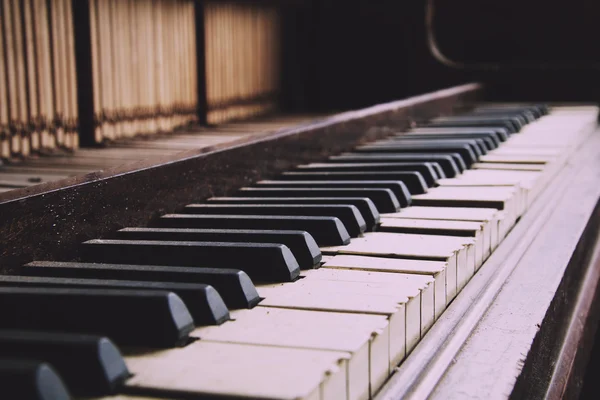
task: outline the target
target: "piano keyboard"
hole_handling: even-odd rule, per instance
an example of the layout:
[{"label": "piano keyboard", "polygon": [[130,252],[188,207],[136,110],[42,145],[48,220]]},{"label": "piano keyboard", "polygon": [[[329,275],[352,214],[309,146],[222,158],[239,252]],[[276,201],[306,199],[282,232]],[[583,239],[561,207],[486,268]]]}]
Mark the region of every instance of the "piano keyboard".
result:
[{"label": "piano keyboard", "polygon": [[16,275],[0,276],[0,300],[4,305],[0,319],[0,381],[21,398],[66,398],[70,396],[109,399],[225,397],[280,399],[371,399],[431,328],[548,185],[590,133],[599,112],[596,107],[551,107],[533,105],[505,107],[483,106],[461,116],[439,118],[422,127],[357,147],[353,152],[332,157],[325,162],[297,166],[294,170],[241,189],[229,197],[217,197],[182,207],[179,213],[158,217],[150,227],[122,229],[105,238],[83,242],[80,260],[65,262],[36,261],[23,266]]}]

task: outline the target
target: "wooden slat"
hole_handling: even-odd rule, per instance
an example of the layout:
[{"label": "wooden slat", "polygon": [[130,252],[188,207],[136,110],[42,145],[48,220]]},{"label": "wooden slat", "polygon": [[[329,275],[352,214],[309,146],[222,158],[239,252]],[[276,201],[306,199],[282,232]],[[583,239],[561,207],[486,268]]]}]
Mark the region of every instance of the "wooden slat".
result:
[{"label": "wooden slat", "polygon": [[[5,47],[4,43],[8,35],[5,30],[5,22],[4,18],[0,18],[0,158],[6,158],[10,157],[9,106],[7,83],[8,81],[8,72],[5,67],[6,62],[5,53]],[[5,15],[4,6],[4,2],[0,2],[0,10],[2,10],[2,15]]]}]

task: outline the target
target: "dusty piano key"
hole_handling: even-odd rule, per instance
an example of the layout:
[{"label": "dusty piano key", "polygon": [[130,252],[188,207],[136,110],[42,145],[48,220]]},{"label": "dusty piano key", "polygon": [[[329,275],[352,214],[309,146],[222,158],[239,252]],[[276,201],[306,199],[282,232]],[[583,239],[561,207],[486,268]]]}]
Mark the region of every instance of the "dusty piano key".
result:
[{"label": "dusty piano key", "polygon": [[363,233],[367,228],[366,223],[358,209],[351,205],[298,205],[234,204],[189,204],[181,210],[182,213],[197,214],[224,214],[247,215],[278,215],[301,216],[325,216],[336,217],[341,220],[351,237],[356,237]]},{"label": "dusty piano key", "polygon": [[381,188],[377,189],[355,188],[342,189],[336,188],[325,189],[303,188],[274,188],[252,187],[243,188],[236,192],[236,196],[247,197],[295,197],[300,198],[311,197],[315,198],[330,197],[361,197],[368,198],[376,205],[378,212],[394,212],[400,209],[400,204],[393,192],[389,189],[385,189]]},{"label": "dusty piano key", "polygon": [[178,295],[185,303],[193,318],[196,325],[220,324],[229,319],[229,312],[219,293],[211,285],[190,283],[138,281],[106,280],[92,279],[25,276],[0,276],[0,287],[36,287],[59,288],[89,288],[122,289],[153,290],[169,291]]},{"label": "dusty piano key", "polygon": [[[397,213],[384,214],[386,218],[391,218],[425,219],[430,220],[445,220],[468,221],[482,222],[487,227],[483,229],[489,230],[491,252],[495,249],[499,243],[504,238],[499,236],[499,225],[501,217],[501,212],[496,209],[456,207],[430,207],[414,206],[405,209]],[[485,257],[490,256],[487,253]]]},{"label": "dusty piano key", "polygon": [[[401,360],[405,354],[411,351],[420,339],[422,330],[421,323],[421,291],[425,288],[419,281],[404,285],[393,285],[385,283],[372,283],[310,279],[303,279],[291,284],[275,284],[258,286],[259,293],[265,298],[260,306],[265,307],[287,308],[320,311],[342,312],[364,314],[387,315],[390,322],[390,336],[395,343],[390,344],[394,362]],[[424,302],[432,307],[426,313],[433,314],[432,306],[430,301]]]},{"label": "dusty piano key", "polygon": [[380,154],[358,153],[348,153],[342,155],[329,157],[328,161],[332,163],[387,163],[424,162],[430,162],[439,164],[445,176],[451,178],[462,172],[465,168],[457,163],[457,159],[450,155],[442,154],[426,154],[422,153],[416,154]]},{"label": "dusty piano key", "polygon": [[510,135],[506,129],[498,127],[472,127],[468,128],[462,127],[418,127],[410,130],[409,133],[422,134],[432,134],[436,135],[449,134],[454,134],[459,135],[463,134],[467,135],[472,134],[487,134],[495,136],[501,143],[509,139]]},{"label": "dusty piano key", "polygon": [[140,290],[37,288],[0,287],[0,301],[3,305],[0,315],[0,329],[36,330],[98,334],[108,336],[119,345],[159,347],[170,347],[179,345],[188,341],[188,335],[194,328],[193,319],[182,300],[172,292]]},{"label": "dusty piano key", "polygon": [[132,354],[126,357],[126,361],[133,376],[126,383],[126,392],[159,397],[180,398],[184,397],[201,398],[246,398],[295,400],[300,399],[336,400],[348,398],[347,364],[350,354],[345,352],[231,343],[224,343],[199,340],[183,348]]},{"label": "dusty piano key", "polygon": [[478,106],[469,112],[476,114],[490,114],[497,113],[499,114],[515,112],[524,112],[531,113],[537,120],[543,116],[548,114],[548,107],[542,104],[536,105],[495,105],[491,104],[487,105]]},{"label": "dusty piano key", "polygon": [[486,187],[482,186],[468,187],[461,187],[442,186],[432,189],[426,194],[414,196],[414,206],[463,207],[486,208],[495,208],[499,210],[505,210],[509,222],[514,223],[519,215],[518,212],[521,201],[518,197],[520,192],[512,187]]},{"label": "dusty piano key", "polygon": [[474,116],[451,116],[447,117],[440,117],[428,122],[426,126],[429,127],[475,127],[488,126],[505,128],[511,134],[519,132],[522,126],[518,120],[510,118],[494,117],[488,117],[484,116],[480,117]]},{"label": "dusty piano key", "polygon": [[[401,207],[408,207],[411,203],[411,194],[406,184],[401,181],[392,181],[344,180],[337,181],[333,180],[315,181],[291,181],[280,179],[282,180],[265,180],[256,182],[256,187],[275,188],[303,188],[328,190],[328,188],[353,189],[386,189],[391,190],[396,197]],[[420,192],[427,192],[425,190]]]},{"label": "dusty piano key", "polygon": [[451,300],[447,295],[446,290],[447,286],[456,287],[456,281],[451,281],[457,277],[451,274],[447,274],[448,263],[439,261],[415,260],[388,258],[351,255],[338,255],[334,256],[327,256],[322,268],[327,269],[346,269],[350,270],[423,275],[430,276],[434,279],[435,320],[439,317]]},{"label": "dusty piano key", "polygon": [[293,281],[298,277],[300,269],[295,258],[287,246],[281,244],[261,243],[164,241],[142,240],[96,239],[82,243],[82,259],[89,262],[124,264],[200,267],[219,268],[232,268],[243,267],[250,277],[257,280],[278,281]]},{"label": "dusty piano key", "polygon": [[492,155],[514,155],[537,156],[560,157],[564,153],[564,149],[557,147],[535,148],[528,147],[522,146],[517,146],[507,145],[494,151],[489,154]]},{"label": "dusty piano key", "polygon": [[503,111],[497,110],[479,110],[476,112],[472,111],[464,115],[466,116],[489,117],[514,118],[520,123],[522,127],[535,121],[537,118],[532,112],[524,110]]},{"label": "dusty piano key", "polygon": [[214,215],[168,214],[158,219],[155,223],[158,227],[184,228],[241,229],[248,229],[303,230],[308,232],[315,240],[320,247],[329,243],[347,243],[351,240],[348,232],[342,222],[336,217],[285,216],[245,215],[230,215],[226,214]]},{"label": "dusty piano key", "polygon": [[489,154],[481,157],[479,161],[482,163],[498,163],[521,164],[546,164],[554,160],[558,157],[554,155],[540,154],[505,154]]},{"label": "dusty piano key", "polygon": [[70,400],[71,397],[65,384],[54,368],[45,362],[25,359],[12,359],[4,357],[0,359],[0,395],[4,398],[10,398],[26,400]]},{"label": "dusty piano key", "polygon": [[[355,206],[360,212],[368,228],[375,226],[379,223],[380,214],[372,200],[365,197],[287,197],[214,197],[207,199],[207,204],[278,204],[301,205],[305,204],[310,205],[328,205],[346,204]],[[285,243],[294,253],[294,249],[289,244]],[[280,232],[287,232],[285,231],[277,231]]]},{"label": "dusty piano key", "polygon": [[350,354],[346,365],[348,381],[348,399],[367,399],[374,394],[374,390],[382,385],[396,364],[391,364],[389,353],[389,325],[386,317],[382,315],[356,314],[267,307],[258,307],[250,311],[236,311],[233,315],[233,320],[215,329],[211,327],[195,329],[194,335],[201,337],[203,341],[252,344],[256,345],[340,351]]},{"label": "dusty piano key", "polygon": [[499,147],[500,143],[496,137],[492,135],[461,135],[443,134],[439,135],[427,134],[402,133],[391,137],[385,140],[391,142],[395,142],[399,143],[420,141],[418,142],[435,142],[442,141],[447,142],[452,140],[459,142],[466,141],[469,143],[474,143],[480,152],[479,156]]},{"label": "dusty piano key", "polygon": [[428,187],[434,186],[436,180],[442,177],[438,175],[438,163],[422,162],[406,162],[404,163],[315,163],[297,166],[295,172],[307,173],[314,172],[331,172],[336,173],[347,172],[372,173],[383,172],[387,173],[408,172],[418,172],[425,181]]},{"label": "dusty piano key", "polygon": [[483,163],[477,163],[473,164],[472,169],[477,170],[481,169],[484,170],[504,170],[527,171],[536,171],[540,172],[544,170],[547,164],[524,164],[501,162],[496,163],[488,162]]},{"label": "dusty piano key", "polygon": [[494,112],[490,111],[478,110],[480,111],[476,113],[470,112],[460,115],[466,117],[472,117],[501,118],[508,119],[512,121],[521,127],[521,128],[535,120],[534,116],[526,111],[523,110],[515,111]]},{"label": "dusty piano key", "polygon": [[5,358],[20,358],[44,360],[53,366],[67,385],[72,394],[79,396],[91,396],[106,395],[115,391],[130,375],[120,351],[108,338],[99,336],[79,334],[35,331],[7,330],[0,330],[0,351]]},{"label": "dusty piano key", "polygon": [[321,259],[321,251],[311,235],[305,231],[267,230],[245,230],[223,229],[198,229],[176,228],[124,228],[112,234],[117,239],[138,240],[204,241],[219,242],[277,243],[284,244],[290,249],[302,269],[312,268],[318,265]]},{"label": "dusty piano key", "polygon": [[422,132],[424,133],[403,132],[405,133],[399,133],[388,139],[391,140],[397,140],[401,138],[408,139],[424,139],[429,140],[452,139],[478,139],[482,141],[488,151],[498,148],[502,141],[497,136],[492,133],[439,133],[441,134],[433,133]]},{"label": "dusty piano key", "polygon": [[436,146],[425,144],[414,145],[400,142],[396,144],[392,143],[386,145],[378,144],[366,145],[357,147],[353,151],[357,153],[368,153],[366,154],[378,153],[394,155],[409,154],[413,153],[420,154],[447,154],[452,156],[456,160],[465,164],[465,168],[469,168],[473,163],[477,162],[479,158],[467,144],[461,145],[450,145],[440,144]]},{"label": "dusty piano key", "polygon": [[[386,272],[363,271],[353,270],[331,269],[326,268],[313,271],[306,271],[303,275],[306,282],[314,280],[319,280],[339,282],[352,282],[365,283],[372,287],[378,287],[383,290],[379,293],[383,295],[387,287],[392,287],[392,291],[404,287],[412,288],[416,286],[420,291],[421,313],[420,318],[421,332],[421,336],[425,334],[433,324],[437,310],[436,308],[435,293],[436,295],[435,281],[431,276],[414,274],[390,274]],[[445,310],[445,304],[440,311]]]},{"label": "dusty piano key", "polygon": [[381,257],[411,259],[420,260],[439,261],[448,263],[447,273],[449,280],[456,283],[456,287],[447,286],[447,295],[451,300],[455,297],[458,291],[462,289],[475,270],[475,253],[472,238],[467,238],[431,235],[404,234],[384,232],[366,233],[364,237],[355,239],[348,245],[322,248],[323,255],[361,255]]},{"label": "dusty piano key", "polygon": [[440,186],[490,186],[495,187],[510,186],[514,187],[521,192],[520,196],[522,201],[521,208],[521,214],[528,206],[546,185],[553,174],[530,171],[514,171],[492,170],[478,170],[467,171],[457,179],[450,180],[444,179],[439,181]]},{"label": "dusty piano key", "polygon": [[245,272],[237,269],[186,267],[134,265],[70,262],[36,261],[25,265],[19,270],[20,274],[31,276],[100,279],[110,280],[149,281],[208,284],[215,288],[223,299],[228,307],[232,309],[241,308],[252,308],[259,302],[260,298],[254,284]]},{"label": "dusty piano key", "polygon": [[394,137],[384,139],[371,143],[372,146],[409,148],[414,149],[421,147],[428,151],[431,149],[445,148],[452,149],[454,146],[466,161],[473,158],[477,159],[482,155],[487,154],[488,149],[484,141],[478,138],[466,138],[458,139],[444,138],[432,140],[425,136],[421,138],[402,136],[392,136]]},{"label": "dusty piano key", "polygon": [[411,194],[425,193],[429,186],[420,173],[415,171],[405,172],[386,172],[382,171],[376,172],[321,172],[304,172],[292,171],[282,173],[279,178],[287,180],[312,181],[318,180],[331,181],[399,181],[404,183]]},{"label": "dusty piano key", "polygon": [[471,237],[475,240],[476,270],[482,265],[486,257],[491,251],[491,232],[485,229],[481,222],[463,221],[435,220],[398,218],[391,218],[383,217],[378,231],[385,232],[391,232],[415,234],[425,234],[445,236]]}]

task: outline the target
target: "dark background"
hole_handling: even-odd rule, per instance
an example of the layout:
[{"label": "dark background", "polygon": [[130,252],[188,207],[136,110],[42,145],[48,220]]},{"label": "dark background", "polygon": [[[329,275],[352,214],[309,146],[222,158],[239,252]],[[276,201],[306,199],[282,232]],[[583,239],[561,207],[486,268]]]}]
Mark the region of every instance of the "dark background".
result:
[{"label": "dark background", "polygon": [[357,108],[418,94],[465,82],[480,81],[487,83],[486,97],[496,100],[600,101],[600,27],[596,21],[600,16],[600,2],[593,0],[550,1],[536,0],[481,1],[475,0],[432,1],[435,12],[432,30],[441,51],[449,58],[471,65],[486,63],[501,67],[497,70],[483,70],[476,68],[458,70],[445,66],[432,56],[427,45],[427,31],[425,26],[426,0],[410,1],[386,0],[349,2],[342,0],[313,0],[284,7],[284,77],[283,102],[288,110],[330,111]]}]

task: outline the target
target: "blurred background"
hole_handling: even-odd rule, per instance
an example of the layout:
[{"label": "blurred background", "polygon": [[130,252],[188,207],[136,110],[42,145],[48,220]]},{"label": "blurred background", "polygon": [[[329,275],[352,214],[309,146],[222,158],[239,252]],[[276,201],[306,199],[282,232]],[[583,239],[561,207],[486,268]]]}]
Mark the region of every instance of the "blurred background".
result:
[{"label": "blurred background", "polygon": [[416,1],[270,0],[258,1],[178,0],[0,0],[0,158],[6,161],[52,151],[101,146],[136,136],[170,132],[189,125],[210,126],[268,115],[325,114],[394,100],[466,82],[484,81],[489,100],[594,101],[599,99],[600,54],[595,21],[600,11],[600,3],[590,0],[573,0],[566,2],[534,0],[497,2],[421,0]]}]

